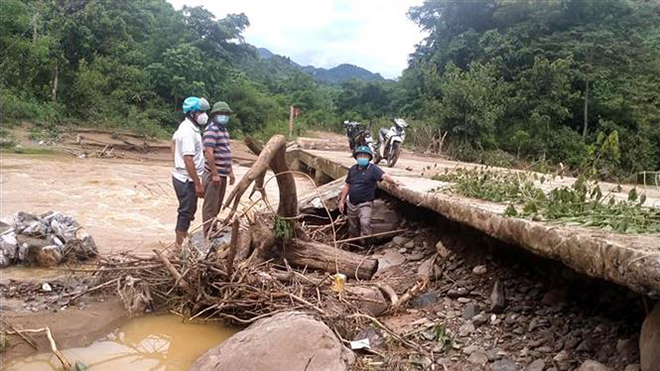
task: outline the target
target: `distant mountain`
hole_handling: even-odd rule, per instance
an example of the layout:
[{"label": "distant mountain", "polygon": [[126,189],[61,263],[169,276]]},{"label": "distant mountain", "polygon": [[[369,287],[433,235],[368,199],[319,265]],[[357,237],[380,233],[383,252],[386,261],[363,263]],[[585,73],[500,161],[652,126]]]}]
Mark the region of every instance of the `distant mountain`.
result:
[{"label": "distant mountain", "polygon": [[299,68],[304,72],[312,76],[314,79],[328,83],[340,83],[351,79],[355,79],[365,81],[384,81],[385,79],[378,73],[373,73],[363,68],[349,64],[341,64],[335,67],[328,69],[311,66],[301,66],[291,60],[287,57],[283,57],[273,53],[265,48],[257,48],[257,55],[262,59],[283,59],[287,61],[289,65],[295,66]]},{"label": "distant mountain", "polygon": [[257,54],[260,58],[264,59],[268,59],[273,57],[276,55],[268,50],[269,49],[259,47],[258,49],[257,47]]}]

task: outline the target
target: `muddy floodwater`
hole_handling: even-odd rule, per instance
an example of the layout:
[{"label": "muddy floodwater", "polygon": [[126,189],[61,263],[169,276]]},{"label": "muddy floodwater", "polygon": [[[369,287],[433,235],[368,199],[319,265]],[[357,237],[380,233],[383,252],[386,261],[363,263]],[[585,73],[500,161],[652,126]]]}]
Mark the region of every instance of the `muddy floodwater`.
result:
[{"label": "muddy floodwater", "polygon": [[[239,329],[227,328],[217,323],[183,323],[180,317],[172,315],[153,315],[134,319],[105,337],[84,348],[63,349],[63,352],[70,362],[81,361],[92,371],[131,371],[135,370],[168,371],[187,370],[197,358],[207,350],[215,346],[237,332]],[[15,371],[36,371],[61,370],[61,365],[53,353],[43,353],[12,362],[5,369]]]}]

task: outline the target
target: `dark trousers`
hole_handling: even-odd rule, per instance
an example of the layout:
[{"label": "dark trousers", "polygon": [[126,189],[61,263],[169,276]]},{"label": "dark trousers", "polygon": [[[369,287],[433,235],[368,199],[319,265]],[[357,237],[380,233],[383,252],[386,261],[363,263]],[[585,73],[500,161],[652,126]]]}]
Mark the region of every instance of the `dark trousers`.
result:
[{"label": "dark trousers", "polygon": [[203,203],[202,215],[204,226],[204,235],[207,235],[212,226],[210,221],[217,216],[221,208],[226,189],[227,181],[227,177],[221,175],[219,184],[215,184],[212,180],[212,175],[208,172],[203,175],[203,183],[205,191],[205,195]]},{"label": "dark trousers", "polygon": [[172,179],[175,192],[179,202],[178,213],[175,231],[187,232],[197,210],[197,201],[198,199],[195,190],[194,182],[183,182],[173,177]]}]

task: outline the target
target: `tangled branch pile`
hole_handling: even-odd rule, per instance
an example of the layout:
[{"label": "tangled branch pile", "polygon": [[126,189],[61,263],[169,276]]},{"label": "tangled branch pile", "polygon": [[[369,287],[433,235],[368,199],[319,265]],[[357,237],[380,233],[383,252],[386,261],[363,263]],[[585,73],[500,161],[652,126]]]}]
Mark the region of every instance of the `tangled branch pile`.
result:
[{"label": "tangled branch pile", "polygon": [[[186,254],[167,257],[162,252],[154,250],[155,256],[145,258],[124,254],[102,260],[96,272],[99,287],[115,286],[128,311],[133,313],[163,309],[194,319],[217,320],[244,325],[281,311],[300,310],[312,313],[331,327],[340,337],[348,335],[366,321],[378,322],[374,316],[401,305],[411,298],[412,293],[398,299],[393,289],[359,281],[370,279],[377,267],[377,261],[371,257],[340,249],[334,231],[337,226],[328,212],[330,225],[309,227],[299,224],[298,205],[294,178],[284,162],[285,137],[275,135],[263,148],[257,147],[258,159],[229,195],[224,207],[231,207],[229,215],[221,224],[232,226],[231,242],[203,256],[193,249]],[[255,182],[255,190],[265,197],[263,178],[269,167],[276,175],[280,194],[278,212],[250,213],[238,211],[240,199],[251,183]],[[392,337],[410,348],[416,348],[415,344],[392,333]],[[326,241],[332,228],[333,245],[314,240],[308,236]],[[426,286],[422,283],[414,287],[415,292]]]}]

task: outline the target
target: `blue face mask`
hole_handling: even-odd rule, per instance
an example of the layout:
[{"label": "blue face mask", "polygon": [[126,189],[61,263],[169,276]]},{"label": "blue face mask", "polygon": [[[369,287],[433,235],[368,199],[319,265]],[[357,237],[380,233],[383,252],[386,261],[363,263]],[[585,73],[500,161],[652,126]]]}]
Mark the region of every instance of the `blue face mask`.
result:
[{"label": "blue face mask", "polygon": [[357,160],[357,164],[362,167],[366,167],[369,163],[369,159],[365,158],[358,158]]},{"label": "blue face mask", "polygon": [[214,119],[215,122],[222,125],[226,125],[227,124],[229,120],[229,116],[227,115],[216,115]]}]

